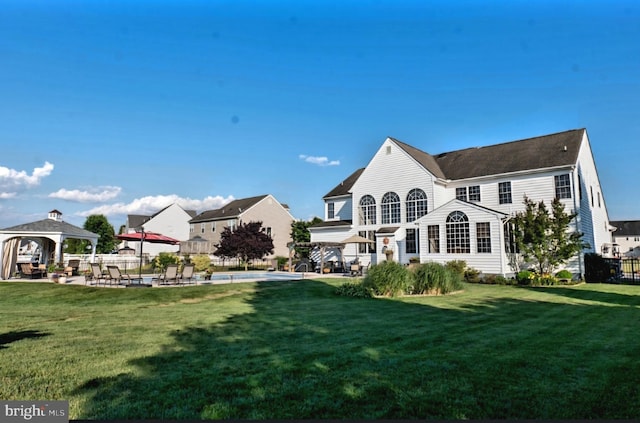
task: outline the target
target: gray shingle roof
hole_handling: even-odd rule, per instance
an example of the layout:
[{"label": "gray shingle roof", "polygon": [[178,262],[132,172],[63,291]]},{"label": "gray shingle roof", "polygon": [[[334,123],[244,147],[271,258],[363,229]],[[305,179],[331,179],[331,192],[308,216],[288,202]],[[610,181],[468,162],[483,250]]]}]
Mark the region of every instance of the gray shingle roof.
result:
[{"label": "gray shingle roof", "polygon": [[[541,136],[482,147],[470,148],[432,155],[391,137],[388,138],[400,147],[437,178],[448,180],[455,180],[541,169],[573,165],[577,162],[580,147],[586,129],[582,128]],[[349,194],[350,190],[364,170],[363,168],[356,171],[327,194],[323,198]]]},{"label": "gray shingle roof", "polygon": [[640,235],[640,220],[634,220],[632,221],[610,221],[611,225],[616,227],[617,229],[613,232],[613,236],[636,236]]},{"label": "gray shingle roof", "polygon": [[254,206],[256,204],[268,196],[266,195],[259,196],[235,200],[218,209],[205,211],[196,216],[190,220],[190,223],[196,223],[206,221],[224,220],[238,217],[243,212]]},{"label": "gray shingle roof", "polygon": [[352,187],[362,173],[366,168],[362,168],[357,170],[339,184],[323,197],[324,198],[335,197],[349,194]]},{"label": "gray shingle roof", "polygon": [[66,222],[53,220],[48,218],[39,221],[28,223],[18,225],[2,229],[3,232],[35,232],[58,233],[62,233],[71,237],[94,238],[98,236],[97,234],[76,226],[70,224]]},{"label": "gray shingle roof", "polygon": [[350,226],[352,224],[352,220],[340,220],[338,221],[327,221],[319,222],[310,226],[310,228],[332,227]]},{"label": "gray shingle roof", "polygon": [[577,129],[549,135],[542,136],[483,147],[471,148],[440,154],[435,156],[436,161],[448,179],[453,180],[539,169],[572,165],[576,164],[585,129]]}]

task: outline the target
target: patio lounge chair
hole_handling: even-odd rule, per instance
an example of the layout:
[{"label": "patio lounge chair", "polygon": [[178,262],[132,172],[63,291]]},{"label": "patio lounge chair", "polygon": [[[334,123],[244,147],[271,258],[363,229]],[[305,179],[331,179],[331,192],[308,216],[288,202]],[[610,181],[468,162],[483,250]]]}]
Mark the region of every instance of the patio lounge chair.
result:
[{"label": "patio lounge chair", "polygon": [[41,278],[45,276],[47,273],[40,269],[35,267],[30,263],[20,263],[20,276],[23,278],[28,278],[32,279]]},{"label": "patio lounge chair", "polygon": [[109,279],[110,285],[114,283],[117,285],[121,284],[123,280],[127,280],[130,285],[133,282],[131,276],[128,274],[122,274],[118,266],[112,265],[108,265],[107,267],[109,274]]},{"label": "patio lounge chair", "polygon": [[99,264],[97,263],[91,263],[90,265],[92,273],[85,277],[85,285],[87,282],[94,281],[96,285],[99,285],[101,279],[105,285],[110,278],[108,275],[103,274]]},{"label": "patio lounge chair", "polygon": [[75,276],[79,275],[78,270],[80,266],[80,260],[78,259],[73,259],[68,261],[68,263],[64,270],[64,271],[67,275],[68,276]]},{"label": "patio lounge chair", "polygon": [[193,282],[195,285],[194,272],[194,264],[185,264],[183,267],[182,272],[179,276],[180,283],[184,284]]},{"label": "patio lounge chair", "polygon": [[172,283],[177,284],[178,282],[178,264],[169,264],[166,268],[164,274],[159,276],[158,281],[158,285],[164,285]]}]

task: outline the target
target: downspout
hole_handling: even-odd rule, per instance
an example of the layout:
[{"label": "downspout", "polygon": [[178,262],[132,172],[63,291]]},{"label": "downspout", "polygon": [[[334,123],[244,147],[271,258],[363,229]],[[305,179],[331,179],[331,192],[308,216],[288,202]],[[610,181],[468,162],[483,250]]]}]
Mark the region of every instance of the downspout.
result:
[{"label": "downspout", "polygon": [[[582,210],[578,208],[578,206],[576,202],[577,198],[576,191],[576,167],[572,166],[571,174],[571,178],[574,182],[572,188],[572,194],[574,211],[576,214],[575,222],[576,232],[581,233],[579,226],[580,217],[581,217]],[[585,252],[581,251],[578,256],[578,260],[580,276],[582,278],[584,275],[583,269],[584,253]],[[594,237],[595,239],[595,232]]]},{"label": "downspout", "polygon": [[[507,218],[503,220],[498,217],[498,219],[501,223],[501,228],[502,230],[499,237],[500,247],[500,268],[504,271],[504,258],[506,257],[505,238],[505,226],[510,219],[510,217],[507,217]],[[506,276],[504,272],[503,271],[503,276]]]}]

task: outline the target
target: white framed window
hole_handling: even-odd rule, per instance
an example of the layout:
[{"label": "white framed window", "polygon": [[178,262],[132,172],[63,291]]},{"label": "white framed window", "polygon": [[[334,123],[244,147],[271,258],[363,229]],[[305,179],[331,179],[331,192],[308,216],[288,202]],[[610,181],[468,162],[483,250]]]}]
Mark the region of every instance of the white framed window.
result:
[{"label": "white framed window", "polygon": [[415,254],[419,253],[419,241],[418,243],[419,235],[419,229],[406,229],[406,241],[405,239],[406,246],[406,253],[411,254]]},{"label": "white framed window", "polygon": [[457,188],[456,189],[456,199],[464,201],[467,201],[467,188],[465,187],[459,187]]},{"label": "white framed window", "polygon": [[440,242],[439,229],[439,225],[429,225],[427,229],[428,233],[428,253],[440,253]]},{"label": "white framed window", "polygon": [[563,174],[554,176],[555,188],[555,194],[557,199],[571,199],[571,193],[570,174]]},{"label": "white framed window", "polygon": [[469,221],[467,215],[459,211],[455,211],[450,213],[446,221],[446,231],[447,253],[454,254],[458,254],[463,253],[467,254],[471,253],[470,242]]},{"label": "white framed window", "polygon": [[360,225],[376,224],[376,206],[375,199],[370,195],[365,195],[360,199],[359,208],[359,215]]},{"label": "white framed window", "polygon": [[334,219],[335,215],[335,205],[333,202],[329,202],[327,205],[327,218],[330,219]]},{"label": "white framed window", "polygon": [[468,198],[470,202],[481,202],[480,187],[481,186],[477,185],[475,186],[470,186],[468,189]]},{"label": "white framed window", "polygon": [[376,253],[375,235],[375,231],[358,231],[358,235],[373,241],[372,243],[359,243],[357,247],[359,253],[363,254],[372,253]]},{"label": "white framed window", "polygon": [[491,253],[491,237],[490,222],[476,222],[477,253]]},{"label": "white framed window", "polygon": [[411,190],[407,196],[406,203],[406,222],[412,222],[421,217],[427,214],[427,197],[424,191],[416,188]]},{"label": "white framed window", "polygon": [[388,192],[384,194],[381,203],[381,216],[382,224],[397,223],[401,223],[400,202],[400,197],[394,192]]},{"label": "white framed window", "polygon": [[500,182],[498,188],[499,204],[511,204],[512,202],[511,183],[510,181],[508,182]]}]

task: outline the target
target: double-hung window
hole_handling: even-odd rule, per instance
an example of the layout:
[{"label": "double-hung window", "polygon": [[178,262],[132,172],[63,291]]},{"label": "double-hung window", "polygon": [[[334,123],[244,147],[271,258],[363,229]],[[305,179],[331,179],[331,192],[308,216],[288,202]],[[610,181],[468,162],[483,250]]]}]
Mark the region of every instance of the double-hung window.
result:
[{"label": "double-hung window", "polygon": [[512,202],[511,183],[510,181],[508,182],[503,182],[499,183],[498,188],[499,204],[511,204]]},{"label": "double-hung window", "polygon": [[491,253],[491,239],[490,222],[476,222],[477,253]]},{"label": "double-hung window", "polygon": [[571,199],[571,193],[570,174],[563,174],[554,176],[556,199]]},{"label": "double-hung window", "polygon": [[410,254],[414,254],[419,253],[419,245],[418,241],[419,235],[419,229],[406,229],[406,253]]},{"label": "double-hung window", "polygon": [[428,253],[440,253],[440,242],[439,229],[439,225],[429,225],[427,229],[428,233]]}]

